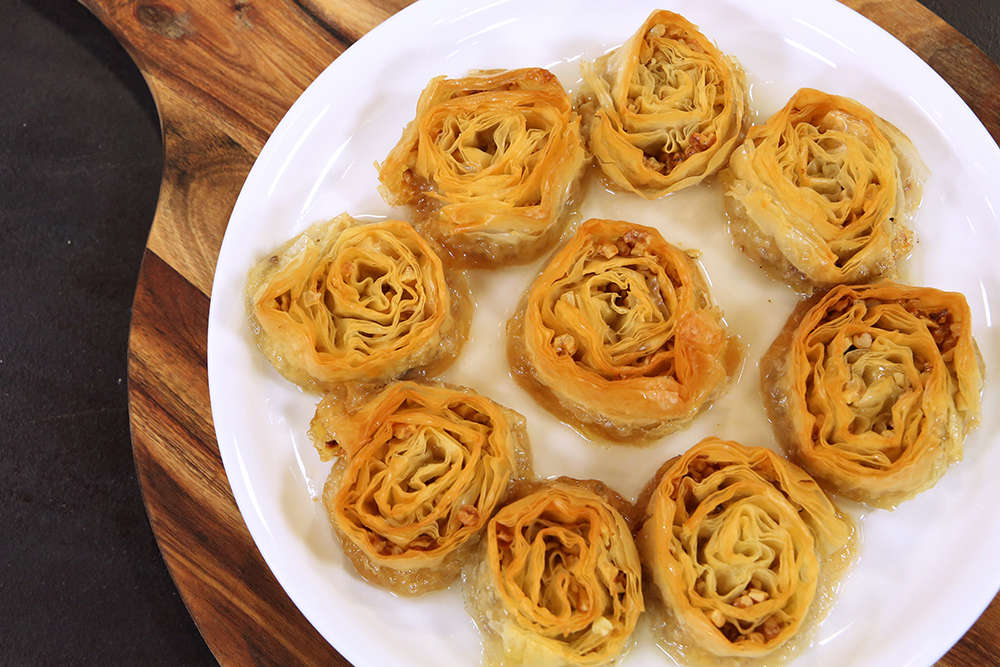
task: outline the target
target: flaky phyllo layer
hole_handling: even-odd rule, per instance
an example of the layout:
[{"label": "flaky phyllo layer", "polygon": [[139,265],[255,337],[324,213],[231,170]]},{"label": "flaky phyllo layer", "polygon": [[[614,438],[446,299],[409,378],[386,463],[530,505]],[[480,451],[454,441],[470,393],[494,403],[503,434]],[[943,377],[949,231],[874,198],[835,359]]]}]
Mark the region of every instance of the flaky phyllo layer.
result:
[{"label": "flaky phyllo layer", "polygon": [[290,380],[306,388],[330,391],[344,382],[381,382],[418,370],[441,370],[457,355],[467,334],[471,304],[465,275],[445,269],[432,248],[406,222],[391,220],[363,225],[344,213],[331,221],[316,224],[259,262],[250,272],[247,289],[248,305],[258,344],[275,368]]},{"label": "flaky phyllo layer", "polygon": [[515,317],[508,323],[508,355],[515,377],[538,397],[545,407],[582,428],[619,440],[641,441],[684,426],[725,388],[739,366],[741,349],[735,337],[729,335],[696,264],[686,253],[667,243],[655,229],[625,222],[593,219],[583,224],[575,236],[555,255],[529,289]]},{"label": "flaky phyllo layer", "polygon": [[379,169],[385,198],[394,205],[409,205],[415,209],[419,229],[443,245],[461,265],[490,266],[529,262],[553,244],[562,232],[576,184],[584,167],[585,153],[580,133],[580,121],[558,79],[544,68],[474,72],[462,79],[434,78],[418,100],[416,115]]},{"label": "flaky phyllo layer", "polygon": [[812,474],[840,494],[879,506],[891,506],[934,485],[949,465],[960,458],[966,433],[978,422],[983,376],[982,362],[972,334],[970,310],[962,294],[890,283],[839,287],[800,305],[761,362],[763,389],[775,431],[788,452]]},{"label": "flaky phyllo layer", "polygon": [[625,502],[601,484],[561,478],[502,508],[489,524],[485,541],[485,560],[472,569],[465,586],[470,607],[486,639],[487,662],[504,665],[603,665],[614,661],[625,649],[643,607],[640,561],[628,524],[611,502]]},{"label": "flaky phyllo layer", "polygon": [[356,569],[369,580],[399,593],[414,594],[449,584],[471,553],[486,523],[510,490],[512,483],[531,473],[523,417],[469,390],[401,382],[389,386],[352,411],[343,395],[329,395],[318,406],[309,431],[322,460],[338,457],[324,491],[324,502],[335,529]]},{"label": "flaky phyllo layer", "polygon": [[914,146],[903,133],[855,100],[804,88],[764,124],[750,128],[745,142],[733,155],[723,178],[731,231],[738,246],[773,275],[802,291],[844,283],[868,281],[895,275],[897,263],[909,253],[914,239],[908,223],[919,204],[926,170]]},{"label": "flaky phyllo layer", "polygon": [[697,184],[723,167],[748,126],[748,96],[744,73],[735,61],[718,50],[694,25],[675,13],[656,10],[623,46],[592,64],[584,64],[583,112],[589,148],[606,176],[618,187],[652,199]]},{"label": "flaky phyllo layer", "polygon": [[813,602],[823,562],[844,554],[850,543],[854,528],[835,508],[817,484],[806,473],[768,449],[708,438],[663,466],[647,490],[648,500],[637,539],[643,562],[664,603],[686,634],[685,640],[717,656],[752,657],[769,654],[795,635]]}]

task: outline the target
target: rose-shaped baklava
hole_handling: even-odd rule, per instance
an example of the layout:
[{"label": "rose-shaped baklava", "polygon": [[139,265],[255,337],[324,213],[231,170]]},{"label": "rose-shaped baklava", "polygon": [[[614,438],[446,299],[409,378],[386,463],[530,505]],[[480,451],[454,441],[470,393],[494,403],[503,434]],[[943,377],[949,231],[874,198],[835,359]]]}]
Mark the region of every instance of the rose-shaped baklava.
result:
[{"label": "rose-shaped baklava", "polygon": [[696,184],[721,169],[742,138],[748,124],[748,93],[744,73],[736,61],[719,51],[693,24],[674,12],[654,11],[642,26],[622,47],[582,68],[585,86],[581,108],[589,147],[601,169],[615,186],[653,199]]},{"label": "rose-shaped baklava", "polygon": [[641,584],[641,565],[629,526],[619,509],[628,514],[627,502],[599,482],[563,478],[540,485],[535,490],[501,509],[489,524],[484,542],[484,558],[466,574],[466,595],[470,609],[484,635],[487,662],[504,665],[604,665],[613,662],[627,647],[629,638],[644,607]]},{"label": "rose-shaped baklava", "polygon": [[342,383],[382,382],[416,371],[435,372],[443,369],[456,357],[467,335],[472,308],[465,274],[447,270],[428,243],[406,222],[390,220],[365,225],[344,214],[330,221],[316,224],[263,259],[250,272],[247,288],[248,306],[257,343],[274,367],[288,379],[308,389],[330,391]]},{"label": "rose-shaped baklava", "polygon": [[431,81],[418,101],[415,119],[405,128],[402,137],[379,168],[384,195],[391,204],[412,206],[419,230],[442,244],[459,264],[490,267],[531,261],[552,245],[563,231],[576,185],[587,159],[580,132],[580,121],[564,89],[553,74],[542,68],[474,72],[458,80],[438,77]]},{"label": "rose-shaped baklava", "polygon": [[736,338],[728,334],[719,309],[712,303],[707,286],[695,262],[684,252],[666,242],[657,230],[625,222],[593,219],[583,224],[573,238],[553,256],[522,300],[520,308],[508,324],[508,356],[515,378],[550,411],[581,429],[616,440],[637,442],[662,435],[685,425],[727,386],[740,364],[741,347]]},{"label": "rose-shaped baklava", "polygon": [[338,457],[323,492],[323,501],[347,556],[360,574],[369,581],[398,593],[415,594],[448,585],[473,553],[483,528],[516,482],[530,474],[530,457],[523,417],[468,389],[398,382],[357,404],[340,394],[327,396],[318,406],[309,433],[322,459]]},{"label": "rose-shaped baklava", "polygon": [[961,458],[963,440],[979,418],[983,367],[971,330],[971,315],[963,294],[891,283],[839,287],[799,305],[761,362],[762,388],[776,435],[789,454],[808,471],[838,493],[878,506],[890,507],[934,485],[952,462]]},{"label": "rose-shaped baklava", "polygon": [[637,539],[644,566],[675,623],[683,641],[719,657],[758,657],[774,651],[797,633],[814,600],[823,565],[846,558],[854,529],[806,473],[769,449],[709,438],[662,466],[643,495],[648,498]]},{"label": "rose-shaped baklava", "polygon": [[908,223],[919,204],[926,170],[914,146],[904,134],[857,101],[811,89],[801,89],[767,123],[751,128],[742,146],[735,151],[722,178],[732,235],[739,248],[776,278],[806,293],[814,288],[894,276],[897,264],[909,253],[914,239]]}]

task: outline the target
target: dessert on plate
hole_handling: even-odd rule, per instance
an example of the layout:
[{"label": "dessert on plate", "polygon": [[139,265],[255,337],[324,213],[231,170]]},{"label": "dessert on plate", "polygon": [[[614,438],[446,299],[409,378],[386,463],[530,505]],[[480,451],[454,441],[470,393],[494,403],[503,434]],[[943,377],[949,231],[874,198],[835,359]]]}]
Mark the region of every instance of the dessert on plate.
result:
[{"label": "dessert on plate", "polygon": [[628,222],[593,219],[584,223],[566,245],[556,252],[529,289],[508,326],[508,356],[514,377],[552,413],[586,432],[623,442],[641,443],[683,427],[725,390],[739,369],[743,349],[737,338],[729,333],[698,266],[687,253],[666,242],[657,230]]},{"label": "dessert on plate", "polygon": [[836,493],[881,507],[891,507],[934,485],[950,464],[961,458],[963,440],[978,422],[984,375],[983,363],[971,331],[971,314],[963,294],[885,282],[868,285],[838,286],[799,305],[761,362],[762,389],[776,436],[791,457]]},{"label": "dessert on plate", "polygon": [[344,383],[378,383],[408,375],[435,374],[454,361],[467,335],[472,309],[466,274],[446,268],[432,247],[407,223],[396,219],[364,224],[344,214],[329,221],[317,223],[260,260],[250,271],[246,289],[251,325],[260,349],[282,376],[306,389],[329,392]]},{"label": "dessert on plate", "polygon": [[603,665],[612,663],[629,647],[631,635],[644,608],[640,561],[626,517],[631,510],[627,502],[600,482],[575,480],[565,477],[531,486],[526,494],[502,508],[489,523],[483,546],[483,558],[466,572],[465,591],[468,606],[484,636],[486,662],[501,665]]},{"label": "dessert on plate", "polygon": [[583,67],[584,86],[580,103],[588,146],[601,170],[614,187],[652,199],[698,184],[724,167],[749,125],[749,98],[744,72],[735,59],[721,52],[697,27],[676,13],[660,10],[653,12],[635,34],[619,48]]},{"label": "dessert on plate", "polygon": [[918,207],[927,170],[910,140],[897,128],[855,100],[812,89],[800,89],[783,108],[763,124],[752,127],[721,176],[732,237],[739,248],[774,277],[805,293],[843,283],[867,282],[895,276],[898,264],[909,254],[915,238],[909,224]]},{"label": "dessert on plate", "polygon": [[551,247],[559,238],[565,228],[586,159],[579,118],[559,80],[550,72],[540,68],[474,71],[462,78],[434,77],[418,100],[415,119],[405,127],[401,139],[381,164],[379,174],[383,195],[390,204],[408,206],[414,211],[417,229],[440,244],[458,265],[493,268],[529,262]]},{"label": "dessert on plate", "polygon": [[530,450],[522,416],[469,389],[398,381],[373,395],[356,397],[329,394],[317,407],[309,432],[322,460],[337,458],[323,491],[323,503],[348,558],[365,580],[396,592],[411,595],[446,586],[458,575],[464,563],[474,557],[475,547],[489,519],[519,481],[531,475]]},{"label": "dessert on plate", "polygon": [[849,555],[854,527],[830,501],[818,484],[803,471],[771,450],[708,437],[681,455],[664,463],[639,500],[645,504],[637,540],[644,567],[662,601],[670,625],[675,623],[681,641],[716,657],[760,658],[776,650],[798,633],[814,602],[824,569],[838,570]]}]

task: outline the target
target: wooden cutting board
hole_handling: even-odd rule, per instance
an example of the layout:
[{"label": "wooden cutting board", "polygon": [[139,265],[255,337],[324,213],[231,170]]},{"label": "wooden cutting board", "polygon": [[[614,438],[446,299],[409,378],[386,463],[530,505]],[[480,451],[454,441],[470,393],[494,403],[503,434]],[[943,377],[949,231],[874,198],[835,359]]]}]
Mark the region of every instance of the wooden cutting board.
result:
[{"label": "wooden cutting board", "polygon": [[[151,524],[171,574],[209,647],[222,664],[347,664],[307,622],[280,587],[257,551],[233,499],[222,465],[211,418],[206,367],[206,339],[210,289],[219,248],[236,196],[257,154],[290,104],[331,61],[377,24],[410,3],[406,0],[82,0],[128,50],[144,75],[158,106],[166,154],[160,196],[136,289],[129,349],[129,398],[134,455]],[[1000,69],[964,37],[914,0],[844,0],[850,6],[898,37],[946,79],[977,114],[997,141],[1000,136]],[[996,664],[1000,650],[1000,603],[997,599],[940,664],[951,666]],[[933,582],[928,581],[928,604],[933,604]]]}]

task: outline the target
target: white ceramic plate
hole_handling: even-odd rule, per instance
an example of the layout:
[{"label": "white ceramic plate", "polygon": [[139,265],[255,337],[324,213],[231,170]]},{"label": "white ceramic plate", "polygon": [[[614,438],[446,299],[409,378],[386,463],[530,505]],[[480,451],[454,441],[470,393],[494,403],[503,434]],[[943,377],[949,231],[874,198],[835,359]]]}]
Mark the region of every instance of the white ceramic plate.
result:
[{"label": "white ceramic plate", "polygon": [[[641,0],[614,3],[571,0],[423,0],[392,17],[345,52],[302,95],[276,129],[251,170],[233,212],[217,264],[208,330],[208,372],[218,443],[235,498],[262,555],[289,596],[326,639],[355,664],[476,664],[481,656],[478,632],[464,611],[458,588],[406,600],[364,583],[346,562],[318,498],[330,464],[320,463],[305,434],[316,400],[282,379],[255,348],[244,309],[243,283],[249,266],[272,248],[315,222],[345,211],[358,215],[407,215],[387,206],[378,196],[375,162],[384,158],[413,114],[418,95],[432,75],[463,75],[468,69],[540,65],[551,68],[571,91],[578,87],[578,65],[625,41],[657,5]],[[778,109],[798,87],[810,86],[859,99],[908,133],[932,171],[915,227],[920,240],[903,277],[910,282],[964,292],[971,304],[977,337],[988,368],[983,424],[966,442],[966,455],[936,487],[890,513],[845,506],[861,521],[860,555],[842,584],[835,606],[795,665],[924,665],[932,663],[970,626],[1000,586],[1000,535],[994,517],[1000,494],[995,471],[1000,470],[1000,418],[994,405],[1000,356],[998,320],[1000,227],[997,185],[1000,151],[974,115],[932,70],[886,32],[832,0],[747,2],[740,0],[674,0],[669,7],[687,17],[743,65],[752,84],[752,107],[762,120]],[[669,242],[703,250],[702,262],[729,323],[751,346],[743,376],[725,398],[687,429],[644,449],[590,444],[543,411],[510,378],[503,353],[503,324],[540,265],[472,274],[478,306],[468,345],[445,379],[472,387],[526,415],[538,474],[600,479],[633,498],[660,463],[710,434],[769,447],[773,440],[758,390],[758,360],[790,312],[795,300],[789,289],[768,280],[729,243],[718,188],[699,186],[656,202],[606,193],[593,178],[582,207],[582,216],[618,218],[658,227]],[[627,665],[659,665],[666,659],[640,624],[639,643],[627,658]]]}]

